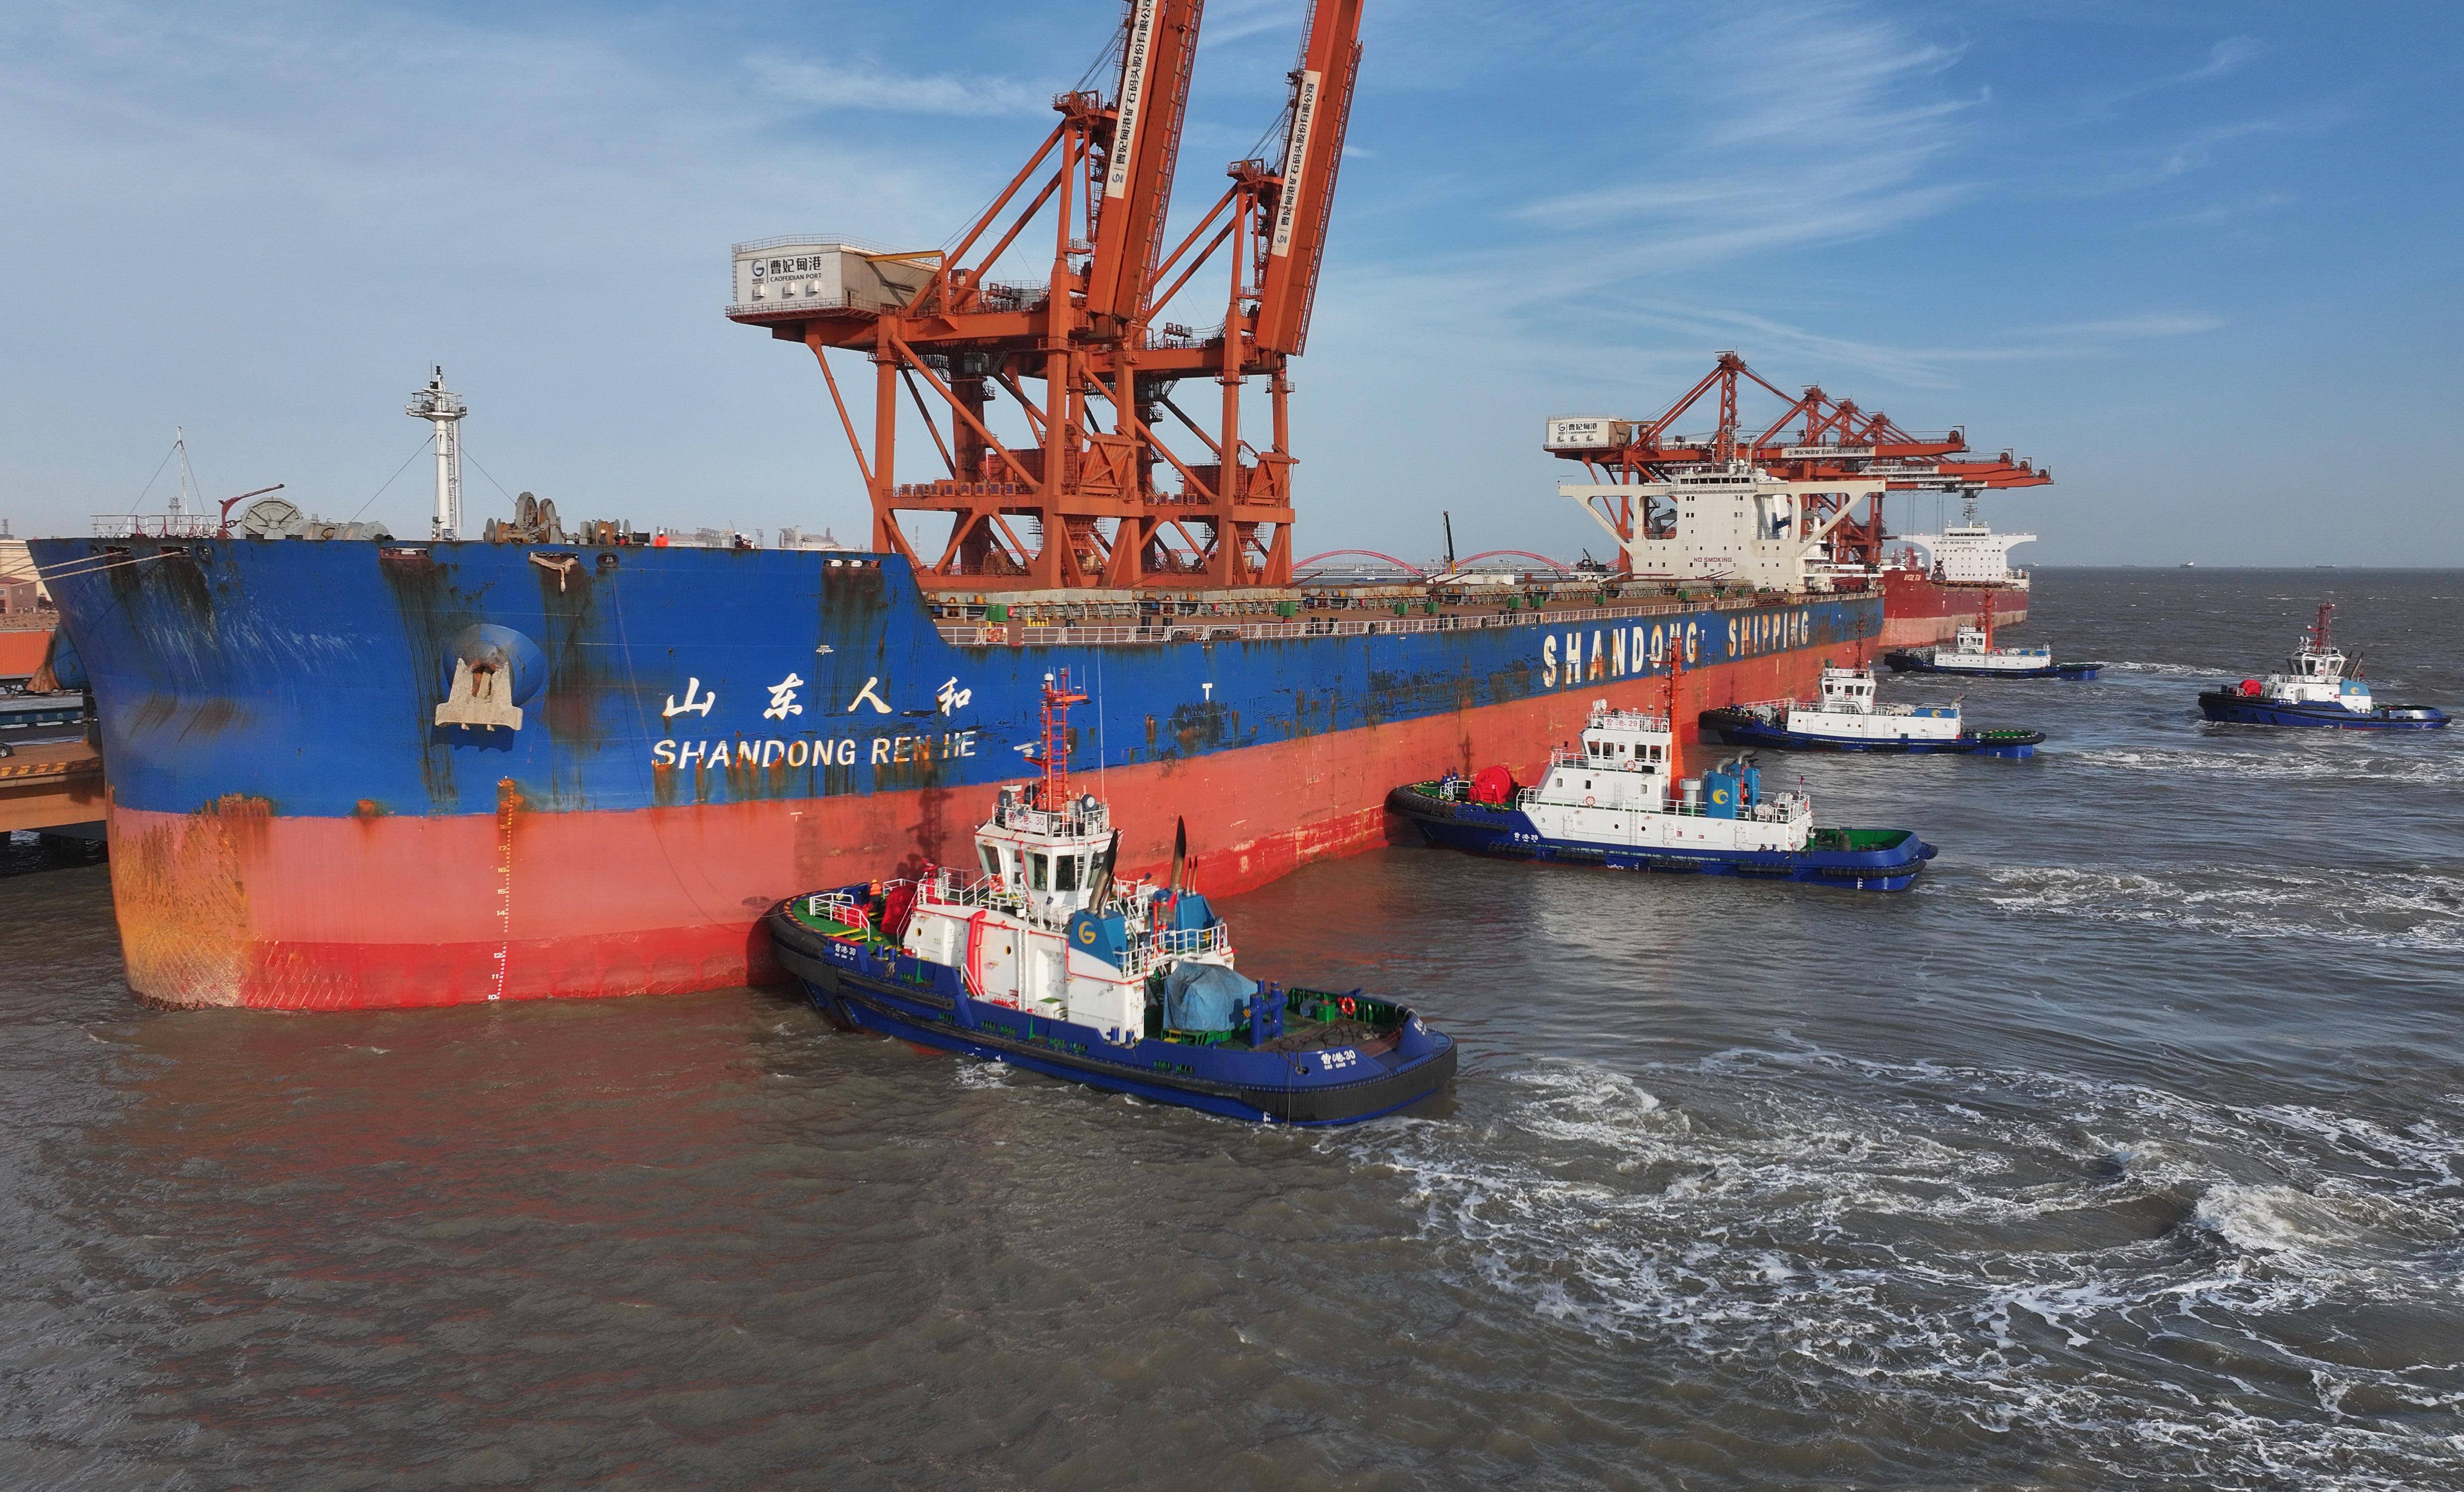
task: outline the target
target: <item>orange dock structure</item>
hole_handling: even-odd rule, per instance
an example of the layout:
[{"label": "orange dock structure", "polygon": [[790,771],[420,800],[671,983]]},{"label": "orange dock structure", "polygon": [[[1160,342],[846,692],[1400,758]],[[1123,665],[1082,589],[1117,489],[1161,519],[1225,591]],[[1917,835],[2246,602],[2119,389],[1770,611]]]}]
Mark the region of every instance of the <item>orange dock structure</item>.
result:
[{"label": "orange dock structure", "polygon": [[11,831],[51,832],[102,821],[108,806],[101,754],[84,739],[15,746],[8,757],[0,757],[0,833]]}]

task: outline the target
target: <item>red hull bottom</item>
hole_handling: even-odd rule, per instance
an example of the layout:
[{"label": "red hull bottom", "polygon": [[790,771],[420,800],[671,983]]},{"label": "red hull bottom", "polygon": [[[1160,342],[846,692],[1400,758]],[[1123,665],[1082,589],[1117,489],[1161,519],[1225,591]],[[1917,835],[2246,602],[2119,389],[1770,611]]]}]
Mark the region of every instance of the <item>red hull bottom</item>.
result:
[{"label": "red hull bottom", "polygon": [[2023,586],[1954,585],[1937,581],[1919,571],[1886,570],[1883,579],[1884,625],[1878,645],[1885,648],[1925,646],[1953,639],[1959,627],[1975,622],[1989,593],[1992,598],[1996,625],[2013,625],[2027,621],[2031,590]]},{"label": "red hull bottom", "polygon": [[[494,817],[282,818],[256,800],[233,799],[185,816],[114,806],[109,821],[116,903],[130,985],[157,1004],[309,1010],[395,1008],[523,998],[687,992],[780,978],[758,921],[771,904],[798,891],[972,862],[972,833],[991,808],[995,786],[594,812],[533,811],[508,781]],[[1352,854],[1388,842],[1383,798],[1394,784],[1500,762],[1535,777],[1551,746],[1575,737],[1592,698],[1657,709],[1663,681],[1590,682],[1553,695],[1182,760],[1118,768],[1086,781],[1108,798],[1123,832],[1123,866],[1159,871],[1168,860],[1177,817],[1188,820],[1197,885],[1218,896],[1251,889],[1313,861]],[[1702,708],[1812,691],[1822,657],[1802,650],[1709,667],[1682,680],[1679,716],[1687,738]]]}]

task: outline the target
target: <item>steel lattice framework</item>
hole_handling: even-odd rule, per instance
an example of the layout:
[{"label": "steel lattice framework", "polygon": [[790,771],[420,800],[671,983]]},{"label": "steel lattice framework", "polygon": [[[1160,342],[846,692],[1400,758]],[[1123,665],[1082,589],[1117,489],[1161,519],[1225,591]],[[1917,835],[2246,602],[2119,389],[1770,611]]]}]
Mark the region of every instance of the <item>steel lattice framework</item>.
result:
[{"label": "steel lattice framework", "polygon": [[[1882,478],[1890,491],[1987,491],[2050,484],[2053,472],[2005,451],[1986,459],[1956,459],[1969,450],[1964,429],[1911,433],[1880,410],[1864,411],[1853,400],[1834,399],[1816,384],[1793,397],[1752,371],[1734,351],[1720,353],[1712,370],[1657,417],[1632,422],[1631,433],[1607,448],[1551,449],[1560,458],[1580,461],[1599,484],[1665,483],[1680,474],[1745,463],[1790,482]],[[1661,538],[1674,532],[1674,514],[1661,499],[1592,497],[1595,514],[1627,544],[1639,537]],[[1879,494],[1862,514],[1844,516],[1831,532],[1831,560],[1841,564],[1880,565],[1884,537]],[[1783,402],[1783,412],[1757,430],[1742,425],[1739,409],[1741,384],[1753,385]],[[1676,425],[1700,404],[1716,398],[1717,422],[1708,436],[1676,434]],[[1853,500],[1847,494],[1808,494],[1809,517],[1815,528]]]},{"label": "steel lattice framework", "polygon": [[[1202,0],[1127,0],[1114,89],[1058,96],[1058,121],[1023,166],[946,253],[879,255],[906,266],[918,287],[900,303],[729,313],[807,345],[818,359],[872,500],[874,548],[907,555],[923,585],[941,590],[1282,586],[1291,580],[1287,362],[1305,348],[1358,63],[1361,0],[1316,0],[1309,14],[1275,159],[1232,162],[1229,186],[1199,223],[1167,246],[1166,221],[1198,44]],[[870,445],[860,435],[829,362],[832,351],[864,352],[874,365]],[[1221,326],[1201,331],[1161,319],[1184,291],[1202,305],[1209,264],[1221,277]],[[1049,270],[1031,284],[994,281],[994,265],[1049,238]],[[913,480],[902,464],[902,417],[912,412],[930,440],[925,462],[939,473]],[[1262,380],[1268,397],[1265,429],[1243,428],[1243,390]],[[947,515],[951,530],[936,553],[916,547],[929,515]],[[1176,384],[1202,377],[1221,387],[1213,403],[1176,400]],[[1002,441],[994,425],[1023,423],[1024,440]]]}]

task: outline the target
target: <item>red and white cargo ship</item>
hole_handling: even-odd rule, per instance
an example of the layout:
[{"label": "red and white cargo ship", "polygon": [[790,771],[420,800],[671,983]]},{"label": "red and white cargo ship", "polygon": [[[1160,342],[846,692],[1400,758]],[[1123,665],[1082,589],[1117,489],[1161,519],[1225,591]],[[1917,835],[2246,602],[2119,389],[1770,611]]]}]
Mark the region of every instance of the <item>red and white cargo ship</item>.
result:
[{"label": "red and white cargo ship", "polygon": [[1947,525],[1939,533],[1890,536],[1906,546],[1880,573],[1884,620],[1882,642],[1888,647],[1919,647],[1947,640],[1976,617],[1990,597],[1996,623],[2007,626],[2027,621],[2031,589],[2029,574],[2009,564],[2009,550],[2037,538],[2031,533],[1998,534],[1974,518],[1972,503],[1963,523]]}]

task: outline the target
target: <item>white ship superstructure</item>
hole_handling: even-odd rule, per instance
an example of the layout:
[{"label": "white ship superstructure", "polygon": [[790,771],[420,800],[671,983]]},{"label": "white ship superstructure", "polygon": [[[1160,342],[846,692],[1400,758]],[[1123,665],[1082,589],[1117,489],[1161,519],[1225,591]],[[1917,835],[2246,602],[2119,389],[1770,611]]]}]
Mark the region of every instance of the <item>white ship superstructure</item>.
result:
[{"label": "white ship superstructure", "polygon": [[1962,522],[1946,526],[1940,533],[1900,535],[1895,538],[1924,549],[1928,557],[1930,578],[1947,584],[2028,587],[2029,576],[2009,563],[2009,552],[2017,545],[2035,541],[2037,535],[2023,533],[1996,533],[1977,518],[1973,499],[1966,503]]},{"label": "white ship superstructure", "polygon": [[1551,765],[1537,785],[1518,791],[1512,802],[1545,838],[1601,845],[1721,852],[1804,849],[1814,830],[1810,799],[1797,792],[1764,793],[1758,770],[1742,758],[1714,768],[1698,778],[1680,779],[1678,747],[1666,715],[1611,709],[1606,700],[1596,700],[1576,746],[1552,750]]},{"label": "white ship superstructure", "polygon": [[[1234,969],[1229,929],[1196,892],[1119,882],[1113,872],[1118,842],[1107,803],[1094,795],[1070,792],[1062,714],[1085,697],[1047,684],[1040,778],[1000,790],[992,816],[976,831],[977,867],[939,868],[914,885],[911,907],[886,911],[885,924],[913,957],[957,970],[965,993],[976,1000],[1085,1027],[1113,1043],[1135,1044],[1145,1035],[1149,978],[1191,964]],[[850,892],[815,896],[812,911],[846,921],[861,917]]]},{"label": "white ship superstructure", "polygon": [[1998,646],[1988,627],[1971,625],[1960,626],[1950,648],[1929,650],[1937,667],[1970,672],[2034,673],[2050,666],[2052,655],[2049,647],[2020,648]]},{"label": "white ship superstructure", "polygon": [[2328,640],[2333,604],[2322,604],[2317,624],[2302,634],[2296,652],[2288,658],[2285,671],[2264,676],[2255,696],[2277,703],[2337,704],[2352,712],[2365,713],[2375,709],[2370,689],[2361,678],[2345,676],[2351,660]]},{"label": "white ship superstructure", "polygon": [[1952,743],[1962,735],[1962,709],[1957,702],[1945,705],[1882,704],[1878,701],[1876,677],[1870,669],[1824,667],[1818,699],[1809,704],[1790,699],[1737,707],[1782,730],[1841,743]]},{"label": "white ship superstructure", "polygon": [[[1854,499],[1880,495],[1887,485],[1881,477],[1833,477],[1802,482],[1782,479],[1739,459],[1717,468],[1686,472],[1667,481],[1612,484],[1560,483],[1559,494],[1575,501],[1620,544],[1628,572],[1638,579],[1709,581],[1787,592],[1827,591],[1841,568],[1828,558],[1828,538],[1854,509],[1854,502],[1837,502],[1826,513],[1807,499],[1814,494],[1844,494]],[[1595,499],[1639,505],[1627,541]],[[1865,569],[1851,565],[1847,571],[1863,577]]]}]

